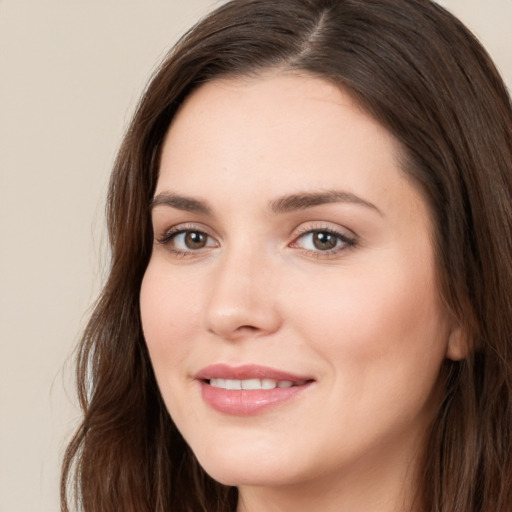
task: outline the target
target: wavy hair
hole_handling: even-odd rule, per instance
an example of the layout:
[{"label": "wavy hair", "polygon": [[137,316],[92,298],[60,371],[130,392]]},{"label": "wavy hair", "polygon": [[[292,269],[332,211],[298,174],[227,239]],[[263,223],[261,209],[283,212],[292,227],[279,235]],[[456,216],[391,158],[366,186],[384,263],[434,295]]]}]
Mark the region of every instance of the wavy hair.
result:
[{"label": "wavy hair", "polygon": [[183,37],[158,68],[142,98],[119,151],[111,179],[107,207],[111,263],[109,276],[82,338],[77,359],[77,380],[83,420],[65,452],[61,491],[63,512],[72,506],[85,512],[232,512],[236,509],[237,491],[214,481],[203,471],[168,415],[157,387],[142,332],[139,308],[139,287],[151,254],[153,236],[148,208],[158,179],[159,157],[164,137],[183,100],[203,83],[222,77],[255,75],[268,68],[296,69],[337,83],[396,137],[404,149],[403,169],[424,194],[434,222],[436,264],[444,303],[461,325],[469,355],[460,362],[445,361],[441,376],[444,380],[444,394],[428,441],[418,497],[424,512],[509,512],[512,500],[512,109],[509,95],[489,56],[471,33],[453,15],[429,0],[232,0],[205,18]]}]

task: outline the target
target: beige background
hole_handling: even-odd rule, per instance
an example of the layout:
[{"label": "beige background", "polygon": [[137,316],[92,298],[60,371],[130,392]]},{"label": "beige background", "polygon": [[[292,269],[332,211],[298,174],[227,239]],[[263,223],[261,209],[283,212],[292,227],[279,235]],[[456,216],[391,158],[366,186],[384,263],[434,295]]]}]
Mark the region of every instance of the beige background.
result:
[{"label": "beige background", "polygon": [[[0,398],[0,512],[57,512],[59,463],[65,444],[79,416],[74,400],[72,352],[100,283],[106,258],[103,229],[103,201],[109,172],[118,143],[138,97],[153,67],[182,32],[219,0],[123,0],[0,0]],[[478,34],[496,60],[510,87],[512,82],[512,0],[447,0],[440,2],[452,9]]]}]

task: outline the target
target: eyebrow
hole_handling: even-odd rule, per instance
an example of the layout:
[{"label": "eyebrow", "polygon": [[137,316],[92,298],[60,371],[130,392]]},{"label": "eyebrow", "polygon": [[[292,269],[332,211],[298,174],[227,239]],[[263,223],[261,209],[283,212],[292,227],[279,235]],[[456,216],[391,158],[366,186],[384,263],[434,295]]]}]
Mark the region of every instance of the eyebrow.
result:
[{"label": "eyebrow", "polygon": [[[344,191],[330,190],[332,191],[312,192],[301,192],[281,197],[271,201],[269,204],[270,211],[275,214],[280,214],[303,210],[316,206],[333,203],[350,203],[366,207],[375,211],[381,215],[383,215],[381,211],[372,203],[363,199],[352,193]],[[170,192],[163,192],[156,195],[153,199],[150,205],[150,210],[162,205],[189,212],[202,214],[208,216],[213,216],[213,210],[206,201],[180,195]]]},{"label": "eyebrow", "polygon": [[374,210],[382,216],[382,212],[372,203],[363,199],[351,192],[333,190],[322,192],[305,192],[284,196],[270,202],[270,210],[274,213],[278,214],[301,210],[324,204],[335,203],[350,203],[366,207]]},{"label": "eyebrow", "polygon": [[150,210],[152,210],[156,207],[162,205],[168,206],[177,209],[194,213],[199,213],[208,216],[212,216],[213,214],[212,210],[206,202],[196,199],[168,192],[164,192],[156,195],[151,202],[150,206]]}]

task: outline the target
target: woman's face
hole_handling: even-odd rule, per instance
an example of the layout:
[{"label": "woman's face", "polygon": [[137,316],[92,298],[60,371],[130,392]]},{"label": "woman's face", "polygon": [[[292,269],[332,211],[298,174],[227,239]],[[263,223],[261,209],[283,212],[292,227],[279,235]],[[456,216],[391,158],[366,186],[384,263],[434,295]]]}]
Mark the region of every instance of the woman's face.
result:
[{"label": "woman's face", "polygon": [[438,377],[443,358],[453,356],[451,329],[438,295],[429,213],[421,195],[399,168],[399,145],[387,131],[357,106],[350,96],[321,79],[305,75],[278,73],[250,79],[212,81],[191,95],[175,119],[165,140],[152,212],[155,243],[141,289],[141,312],[145,337],[158,383],[170,415],[207,472],[221,482],[243,488],[313,483],[360,473],[393,479],[410,467],[433,417],[439,396]]}]

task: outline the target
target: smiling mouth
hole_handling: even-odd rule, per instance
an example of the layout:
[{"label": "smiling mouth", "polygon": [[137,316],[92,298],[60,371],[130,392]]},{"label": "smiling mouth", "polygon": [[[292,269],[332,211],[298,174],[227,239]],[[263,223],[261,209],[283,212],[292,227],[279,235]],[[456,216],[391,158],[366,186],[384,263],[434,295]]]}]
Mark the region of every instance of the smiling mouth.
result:
[{"label": "smiling mouth", "polygon": [[228,390],[271,390],[277,388],[289,388],[304,385],[307,381],[303,381],[295,382],[288,380],[262,379],[254,378],[241,380],[235,379],[212,378],[204,381],[212,387]]},{"label": "smiling mouth", "polygon": [[193,377],[200,385],[202,399],[209,407],[221,414],[235,416],[250,416],[264,413],[269,410],[291,401],[306,392],[317,380],[309,376],[294,374],[274,368],[254,364],[238,366],[233,366],[225,364],[213,364],[202,369]]}]

